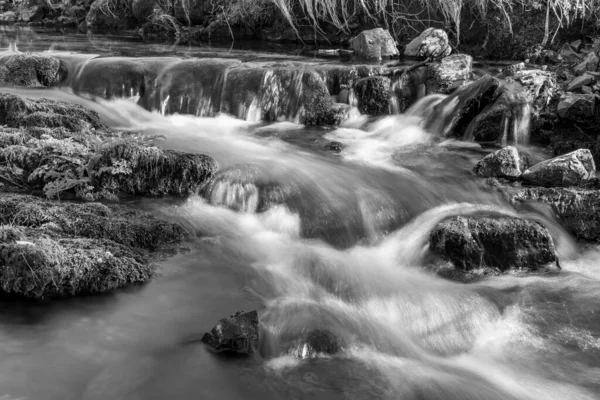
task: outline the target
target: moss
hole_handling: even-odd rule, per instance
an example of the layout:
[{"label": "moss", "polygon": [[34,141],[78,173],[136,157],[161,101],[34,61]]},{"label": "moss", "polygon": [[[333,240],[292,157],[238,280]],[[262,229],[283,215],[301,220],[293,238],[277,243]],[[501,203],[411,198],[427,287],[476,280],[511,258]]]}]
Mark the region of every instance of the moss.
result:
[{"label": "moss", "polygon": [[213,176],[217,168],[217,164],[214,159],[206,155],[186,153],[150,147],[141,146],[127,141],[121,141],[104,146],[90,162],[88,167],[92,172],[94,185],[103,190],[114,192],[120,191],[132,194],[148,194],[155,195],[196,193],[201,186]]},{"label": "moss", "polygon": [[301,98],[302,110],[300,116],[300,122],[309,125],[337,125],[347,119],[348,113],[346,108],[341,105],[335,104],[322,77],[316,72],[311,71],[305,73],[303,77],[303,93]]},{"label": "moss", "polygon": [[60,64],[59,60],[51,56],[37,55],[19,53],[0,57],[0,86],[40,87],[47,87],[52,86],[58,83],[58,75]]},{"label": "moss", "polygon": [[391,80],[386,77],[377,76],[375,77],[364,78],[355,83],[355,89],[359,105],[359,109],[363,114],[374,115],[374,116],[381,115],[390,114],[390,96]]}]

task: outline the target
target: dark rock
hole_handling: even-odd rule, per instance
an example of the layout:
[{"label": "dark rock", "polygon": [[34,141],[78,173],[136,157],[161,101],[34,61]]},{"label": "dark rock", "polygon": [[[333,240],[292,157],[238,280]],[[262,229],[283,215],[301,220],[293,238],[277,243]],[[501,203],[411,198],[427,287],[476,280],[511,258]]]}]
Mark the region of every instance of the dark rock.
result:
[{"label": "dark rock", "polygon": [[0,57],[0,85],[6,86],[35,87],[48,87],[57,84],[59,79],[59,70],[60,64],[59,60],[50,56],[18,53],[16,54],[11,54]]},{"label": "dark rock", "polygon": [[457,54],[442,58],[439,63],[432,63],[427,66],[427,94],[438,93],[448,93],[458,85],[471,78],[472,72],[472,64],[473,60],[471,56],[464,54]]},{"label": "dark rock", "polygon": [[300,339],[294,342],[288,349],[287,353],[297,358],[304,359],[310,359],[319,357],[321,355],[334,355],[338,353],[342,350],[342,345],[337,337],[328,330],[317,329],[310,332]]},{"label": "dark rock", "polygon": [[513,76],[509,80],[517,83],[524,87],[529,97],[529,101],[533,107],[534,113],[538,113],[546,108],[550,101],[557,92],[558,88],[556,73],[549,71],[534,69],[524,70],[514,72]]},{"label": "dark rock", "polygon": [[573,49],[570,44],[566,43],[560,48],[559,55],[563,60],[571,62],[580,62],[582,57],[577,53]]},{"label": "dark rock", "polygon": [[376,116],[390,114],[391,82],[390,78],[379,76],[364,78],[355,83],[355,91],[358,102],[358,107],[361,113]]},{"label": "dark rock", "polygon": [[207,333],[203,336],[202,341],[209,346],[210,349],[216,352],[221,352],[234,353],[244,355],[251,355],[257,350],[259,334],[258,323],[258,315],[256,311],[252,311],[248,312],[240,311],[228,318],[221,319],[212,329],[211,332]]},{"label": "dark rock", "polygon": [[404,51],[404,55],[416,57],[422,57],[436,59],[440,59],[449,56],[453,50],[450,46],[448,36],[445,31],[440,29],[428,28],[406,46]]},{"label": "dark rock", "polygon": [[350,40],[350,46],[355,52],[359,56],[369,59],[381,60],[384,57],[389,57],[399,55],[399,52],[395,41],[387,30],[380,28],[375,28],[377,29],[366,30]]},{"label": "dark rock", "polygon": [[328,143],[325,145],[325,149],[328,150],[336,152],[340,152],[343,150],[344,146],[342,143],[335,141],[331,141],[333,142]]},{"label": "dark rock", "polygon": [[594,83],[595,83],[596,79],[594,76],[588,74],[584,74],[582,75],[577,77],[572,80],[569,84],[566,89],[566,91],[573,92],[577,91],[581,89],[585,86],[588,86]]},{"label": "dark rock", "polygon": [[529,202],[534,201],[550,205],[561,220],[564,227],[578,239],[600,242],[600,191],[596,190],[569,188],[525,188],[527,189],[506,190],[505,194],[508,199],[515,203]]},{"label": "dark rock", "polygon": [[503,178],[516,179],[520,178],[524,170],[530,165],[526,157],[520,154],[516,147],[512,146],[508,146],[488,155],[478,162],[474,170],[477,175],[483,177],[499,177]]},{"label": "dark rock", "polygon": [[431,251],[454,264],[456,268],[464,270],[472,270],[482,268],[489,268],[504,271],[515,269],[524,269],[533,271],[549,263],[556,261],[554,243],[548,230],[538,223],[516,218],[473,218],[457,217],[438,224],[431,233],[430,240],[430,247]]},{"label": "dark rock", "polygon": [[557,112],[560,118],[576,121],[580,121],[594,117],[595,111],[595,104],[596,100],[595,96],[585,94],[563,93],[560,98],[557,108]]},{"label": "dark rock", "polygon": [[591,152],[586,149],[580,149],[570,153],[556,157],[552,159],[541,162],[526,170],[522,175],[522,179],[531,183],[542,186],[574,186],[585,185],[595,178],[596,167]]},{"label": "dark rock", "polygon": [[579,75],[583,74],[586,72],[592,72],[597,71],[600,63],[600,59],[595,52],[590,52],[582,62],[576,66],[574,68],[575,73]]}]

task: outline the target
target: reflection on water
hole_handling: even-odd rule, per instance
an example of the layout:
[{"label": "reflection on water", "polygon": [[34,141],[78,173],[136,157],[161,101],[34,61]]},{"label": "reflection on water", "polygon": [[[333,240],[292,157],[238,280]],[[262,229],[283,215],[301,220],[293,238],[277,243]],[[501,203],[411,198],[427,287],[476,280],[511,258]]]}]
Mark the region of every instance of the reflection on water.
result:
[{"label": "reflection on water", "polygon": [[[0,399],[318,399],[600,399],[600,274],[600,249],[592,247],[581,250],[554,219],[533,210],[516,210],[474,178],[470,168],[485,154],[472,144],[441,139],[423,130],[418,114],[386,117],[375,120],[355,119],[342,128],[305,128],[289,122],[270,124],[247,122],[224,115],[208,118],[150,113],[128,100],[92,101],[61,90],[11,91],[81,103],[96,110],[109,126],[159,136],[156,143],[162,147],[211,154],[221,165],[214,183],[200,195],[188,199],[134,200],[130,204],[181,222],[191,233],[190,251],[160,263],[160,276],[146,285],[109,294],[41,304],[3,300],[0,315]],[[502,276],[467,285],[450,282],[432,275],[423,269],[429,232],[437,222],[454,215],[515,215],[544,222],[554,234],[563,269],[560,273],[526,277]],[[197,340],[219,319],[241,309],[259,309],[261,326],[260,354],[247,359],[222,358],[208,352]],[[339,340],[341,353],[302,361],[292,357],[289,347],[314,329],[325,329]],[[324,150],[324,144],[335,139],[346,146],[339,154]]]}]

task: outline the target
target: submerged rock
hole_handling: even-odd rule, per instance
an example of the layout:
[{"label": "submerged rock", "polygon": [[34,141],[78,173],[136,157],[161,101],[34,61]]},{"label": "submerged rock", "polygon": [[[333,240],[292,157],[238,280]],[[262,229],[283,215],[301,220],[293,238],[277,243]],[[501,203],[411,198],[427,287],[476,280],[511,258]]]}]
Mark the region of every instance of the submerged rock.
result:
[{"label": "submerged rock", "polygon": [[444,58],[438,63],[432,63],[427,66],[427,94],[438,93],[448,93],[455,88],[471,78],[472,72],[472,64],[473,60],[471,56],[464,54],[456,54]]},{"label": "submerged rock", "polygon": [[311,331],[299,339],[289,346],[287,353],[297,358],[304,359],[309,359],[316,358],[322,355],[333,355],[339,353],[342,349],[342,345],[337,337],[328,330],[317,329]]},{"label": "submerged rock", "polygon": [[201,340],[212,350],[216,352],[224,352],[245,355],[250,355],[254,353],[258,346],[259,331],[258,326],[258,315],[257,311],[244,312],[240,311],[230,317],[222,319],[212,328],[211,332],[206,333]]},{"label": "submerged rock", "polygon": [[520,154],[516,147],[512,146],[508,146],[488,155],[478,162],[474,170],[477,175],[483,177],[499,177],[512,179],[516,179],[520,178],[523,172],[530,165],[526,157]]},{"label": "submerged rock", "polygon": [[37,87],[48,87],[57,84],[59,80],[59,71],[60,63],[58,59],[51,56],[17,53],[1,56],[0,59],[0,86],[14,86],[34,88]]},{"label": "submerged rock", "polygon": [[444,259],[452,262],[456,268],[468,271],[483,268],[488,268],[506,271],[513,269],[523,269],[533,271],[550,263],[556,261],[555,248],[551,235],[545,227],[538,223],[516,218],[473,218],[457,217],[438,224],[431,233],[430,240],[430,250]]},{"label": "submerged rock", "polygon": [[560,118],[576,121],[586,120],[594,117],[595,111],[595,105],[596,99],[594,95],[569,93],[563,93],[560,98],[557,108],[557,112]]},{"label": "submerged rock", "polygon": [[508,199],[514,203],[520,203],[534,201],[550,205],[560,219],[564,227],[577,238],[587,240],[600,242],[600,191],[595,190],[571,188],[525,188],[527,189],[506,190],[505,194]]},{"label": "submerged rock", "polygon": [[377,29],[366,30],[350,40],[350,47],[360,56],[369,59],[381,60],[384,57],[389,57],[399,55],[399,52],[395,41],[387,30],[380,28],[375,28]]},{"label": "submerged rock", "polygon": [[422,57],[436,59],[440,59],[449,56],[453,50],[450,46],[447,33],[443,29],[428,28],[417,37],[410,42],[406,47],[404,51],[404,55],[416,57]]},{"label": "submerged rock", "polygon": [[522,176],[523,180],[541,186],[578,186],[583,185],[595,178],[596,167],[591,152],[586,149],[580,149],[570,153],[553,158],[539,163],[526,170]]}]

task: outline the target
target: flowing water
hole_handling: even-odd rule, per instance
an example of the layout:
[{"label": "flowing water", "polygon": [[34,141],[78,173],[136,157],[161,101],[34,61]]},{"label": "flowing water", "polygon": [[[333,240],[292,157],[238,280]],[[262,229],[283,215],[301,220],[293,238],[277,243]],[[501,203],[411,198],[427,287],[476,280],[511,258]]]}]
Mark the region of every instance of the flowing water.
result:
[{"label": "flowing water", "polygon": [[[369,119],[353,111],[351,119],[340,128],[305,128],[289,118],[270,123],[248,121],[221,113],[205,117],[148,111],[136,104],[137,98],[89,99],[65,87],[51,90],[1,89],[32,97],[46,97],[80,103],[96,110],[110,127],[156,135],[157,146],[212,155],[221,166],[214,181],[197,196],[186,199],[132,199],[129,204],[180,222],[191,233],[187,251],[159,264],[160,276],[142,287],[116,291],[112,294],[57,301],[42,304],[4,300],[0,312],[0,399],[313,399],[557,399],[600,399],[600,248],[580,248],[550,215],[512,208],[471,174],[472,166],[486,153],[470,142],[444,139],[423,124],[443,98],[429,98],[403,114]],[[427,272],[427,245],[429,233],[438,221],[453,215],[515,215],[544,222],[555,237],[563,270],[541,275],[495,277],[467,285],[447,281]],[[241,309],[259,309],[261,335],[259,355],[242,359],[217,356],[207,351],[198,340],[219,319]],[[342,348],[339,354],[302,360],[295,356],[305,334],[315,329],[327,330],[337,337]],[[339,154],[324,149],[328,141],[342,142],[345,147]],[[115,55],[132,44],[115,39],[110,44]],[[240,52],[250,60],[269,59],[264,53]],[[546,156],[534,147],[524,147],[534,159]],[[170,55],[184,56],[191,50],[173,48]],[[77,54],[85,53],[84,46],[76,46]],[[52,40],[42,34],[38,43]],[[213,58],[220,50],[210,49]],[[157,56],[149,51],[141,56]]]}]

